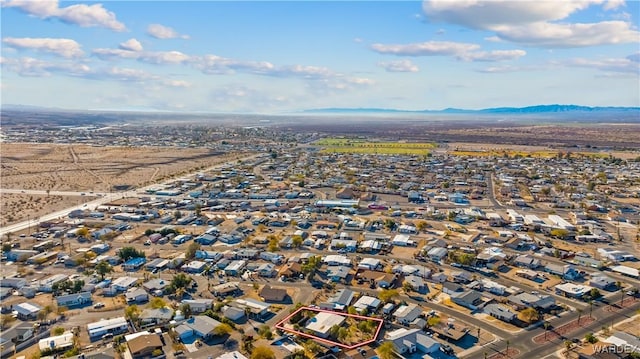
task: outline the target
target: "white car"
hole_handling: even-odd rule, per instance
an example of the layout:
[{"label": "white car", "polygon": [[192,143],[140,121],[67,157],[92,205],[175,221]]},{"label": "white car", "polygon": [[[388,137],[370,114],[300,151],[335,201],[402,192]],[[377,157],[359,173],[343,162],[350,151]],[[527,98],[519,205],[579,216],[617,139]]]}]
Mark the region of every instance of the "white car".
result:
[{"label": "white car", "polygon": [[95,303],[93,306],[94,309],[97,309],[105,307],[105,304],[102,302],[97,302],[99,303]]}]

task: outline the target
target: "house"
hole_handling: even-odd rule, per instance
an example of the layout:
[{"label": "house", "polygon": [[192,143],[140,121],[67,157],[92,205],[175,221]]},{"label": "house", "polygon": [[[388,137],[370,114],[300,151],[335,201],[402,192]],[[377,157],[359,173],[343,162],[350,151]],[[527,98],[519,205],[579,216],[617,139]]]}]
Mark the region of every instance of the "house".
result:
[{"label": "house", "polygon": [[110,333],[115,335],[123,333],[128,331],[128,323],[124,316],[111,319],[102,319],[98,322],[90,323],[87,326],[88,333],[91,339],[94,340],[100,338],[104,335]]},{"label": "house", "polygon": [[288,294],[286,290],[281,288],[274,288],[266,284],[259,292],[259,296],[263,301],[268,302],[274,302],[279,303],[284,302],[288,298]]},{"label": "house", "polygon": [[130,288],[125,292],[125,296],[127,303],[142,303],[148,301],[149,297],[148,298],[148,293],[142,288]]},{"label": "house", "polygon": [[[35,329],[33,325],[25,325],[21,326],[14,327],[8,330],[3,330],[1,334],[0,345],[2,345],[6,348],[13,343],[20,343],[32,338],[35,333]],[[6,344],[2,343],[6,342]]]},{"label": "house", "polygon": [[361,269],[375,270],[379,267],[381,262],[379,259],[373,258],[363,258],[358,265],[358,268]]},{"label": "house", "polygon": [[322,338],[327,338],[329,335],[332,327],[336,326],[340,326],[346,319],[345,317],[340,315],[327,312],[319,312],[316,316],[309,320],[304,328],[313,332],[318,336]]},{"label": "house", "polygon": [[481,293],[475,290],[468,290],[468,291],[457,293],[451,296],[451,300],[455,303],[464,307],[472,310],[476,310],[484,305],[484,301]]},{"label": "house", "polygon": [[146,262],[146,258],[140,257],[135,257],[137,258],[132,258],[126,261],[122,266],[124,271],[135,271],[141,268]]},{"label": "house", "polygon": [[345,281],[349,274],[350,270],[350,268],[345,266],[328,266],[326,271],[326,275],[331,281],[336,282],[340,282]]},{"label": "house", "polygon": [[507,289],[507,287],[496,282],[492,281],[488,279],[481,279],[480,282],[482,286],[482,289],[496,295],[500,295],[500,296],[504,295]]},{"label": "house", "polygon": [[616,281],[604,275],[600,275],[596,276],[593,276],[590,278],[589,285],[595,288],[597,288],[603,290],[612,290],[616,288],[615,283]]},{"label": "house", "polygon": [[433,247],[427,251],[427,257],[433,261],[436,262],[440,262],[442,259],[447,257],[448,251],[446,248],[440,247]]},{"label": "house", "polygon": [[640,354],[640,338],[634,336],[625,332],[616,331],[610,336],[604,340],[607,343],[612,343],[615,347],[628,349],[629,352],[632,353]]},{"label": "house", "polygon": [[206,262],[195,260],[193,260],[186,264],[181,267],[181,270],[188,273],[199,273],[203,272],[207,264]]},{"label": "house", "polygon": [[468,283],[472,280],[474,276],[469,272],[465,271],[455,271],[451,273],[451,276],[454,282],[464,283]]},{"label": "house", "polygon": [[367,253],[376,252],[382,249],[382,243],[378,241],[374,240],[363,240],[358,246],[358,250],[361,252]]},{"label": "house", "polygon": [[17,318],[24,321],[32,320],[36,319],[38,314],[42,309],[42,307],[28,302],[24,302],[13,306],[13,310],[17,312]]},{"label": "house", "polygon": [[21,278],[2,278],[4,279],[0,279],[0,287],[19,289],[27,285],[27,281],[25,279]]},{"label": "house", "polygon": [[141,312],[139,317],[141,321],[143,327],[149,325],[163,325],[169,323],[173,317],[174,313],[172,309],[168,307],[153,309],[155,308],[146,308]]},{"label": "house", "polygon": [[516,314],[512,312],[509,308],[500,304],[493,303],[486,305],[483,309],[484,313],[496,318],[504,321],[509,322],[513,321],[517,316]]},{"label": "house", "polygon": [[413,329],[400,328],[386,334],[386,340],[392,342],[396,353],[400,354],[401,357],[407,357],[418,351],[425,354],[435,353],[439,350],[440,344],[435,340],[419,329]]},{"label": "house", "polygon": [[225,269],[225,273],[230,276],[235,276],[239,275],[246,265],[247,262],[244,260],[235,260],[231,262],[230,262],[228,266]]},{"label": "house", "polygon": [[92,302],[91,292],[82,292],[78,293],[60,296],[56,297],[56,300],[58,307],[70,307],[81,306],[89,304]]},{"label": "house", "polygon": [[39,340],[38,345],[41,352],[49,351],[54,352],[62,352],[67,350],[73,348],[74,344],[74,334],[71,332],[66,332],[61,335],[55,336],[50,337]]},{"label": "house", "polygon": [[461,285],[457,283],[448,282],[444,282],[443,284],[442,282],[442,293],[451,295],[455,295],[464,291],[464,287]]},{"label": "house", "polygon": [[237,351],[232,351],[234,352],[228,352],[221,355],[215,358],[216,359],[249,359],[241,353]]},{"label": "house", "polygon": [[276,274],[275,265],[272,263],[262,263],[264,264],[260,264],[256,271],[259,276],[262,277],[270,278],[275,276]]},{"label": "house", "polygon": [[392,239],[391,244],[399,246],[411,246],[415,243],[409,238],[411,237],[407,234],[398,234]]},{"label": "house", "polygon": [[225,283],[217,285],[212,287],[211,291],[215,296],[220,297],[224,297],[237,295],[242,293],[238,283],[234,282],[228,282],[230,283]]},{"label": "house", "polygon": [[444,283],[448,280],[448,276],[443,272],[439,272],[439,273],[432,274],[430,277],[430,280],[435,283]]},{"label": "house", "polygon": [[528,254],[523,254],[525,255],[520,255],[516,257],[513,263],[514,265],[518,267],[522,267],[532,269],[534,269],[540,266],[541,266],[541,261],[538,259]]},{"label": "house", "polygon": [[235,322],[238,322],[245,318],[246,313],[244,309],[231,306],[224,306],[222,309],[222,313],[224,317]]},{"label": "house", "polygon": [[142,284],[143,288],[150,292],[162,291],[169,283],[168,284],[165,280],[158,278],[154,278]]},{"label": "house", "polygon": [[202,339],[207,340],[215,336],[215,332],[214,331],[221,323],[207,316],[199,315],[190,318],[175,328],[175,330],[179,338],[184,341],[194,336]]},{"label": "house", "polygon": [[52,292],[53,288],[54,285],[65,281],[68,280],[69,276],[64,274],[58,273],[60,274],[55,274],[48,277],[39,281],[38,284],[38,290],[45,292]]},{"label": "house", "polygon": [[323,263],[327,264],[329,266],[345,266],[350,267],[351,265],[351,260],[347,257],[343,255],[328,255],[323,258]]},{"label": "house", "polygon": [[302,272],[302,267],[300,263],[294,262],[290,262],[283,266],[278,274],[286,278],[295,278],[299,277]]},{"label": "house", "polygon": [[132,287],[138,282],[138,278],[137,278],[125,276],[123,277],[119,277],[112,282],[111,285],[116,291],[125,291]]},{"label": "house", "polygon": [[579,299],[590,293],[592,287],[584,285],[577,284],[571,283],[561,283],[554,287],[556,294],[565,296],[567,297]]},{"label": "house", "polygon": [[524,292],[523,293],[512,295],[507,298],[508,303],[512,305],[516,310],[520,310],[524,309],[528,307],[532,307],[537,310],[546,311],[554,307],[556,304],[555,298],[549,295],[537,295]]},{"label": "house", "polygon": [[382,303],[380,299],[371,296],[363,295],[352,305],[361,313],[374,313],[379,308]]},{"label": "house", "polygon": [[199,314],[213,308],[213,303],[215,302],[211,299],[185,299],[181,301],[181,304],[185,304],[189,305],[190,308],[193,314]]},{"label": "house", "polygon": [[158,356],[154,352],[161,351],[162,353],[163,343],[159,335],[154,333],[155,334],[147,334],[141,335],[127,341],[127,347],[131,355],[132,359],[147,358]]},{"label": "house", "polygon": [[422,315],[422,308],[414,304],[409,304],[407,305],[402,305],[396,309],[393,313],[393,315],[398,323],[402,325],[408,325],[412,323],[417,318]]},{"label": "house", "polygon": [[412,290],[416,291],[416,292],[424,294],[427,290],[428,288],[425,284],[423,278],[414,275],[410,275],[405,277],[404,284],[409,285]]},{"label": "house", "polygon": [[381,288],[391,288],[395,285],[396,275],[389,273],[375,271],[365,270],[356,274],[356,278],[360,281],[368,282],[377,286]]},{"label": "house", "polygon": [[271,262],[275,264],[280,264],[284,261],[284,257],[280,254],[275,253],[271,252],[261,252],[259,256],[260,259]]},{"label": "house", "polygon": [[211,262],[215,263],[223,257],[223,254],[219,252],[213,251],[197,250],[195,254],[195,258],[201,260],[203,260],[207,262]]},{"label": "house", "polygon": [[579,273],[573,265],[559,265],[550,263],[545,266],[545,271],[551,274],[557,275],[564,279],[569,280],[573,280],[577,279],[580,275]]},{"label": "house", "polygon": [[251,317],[260,319],[265,317],[269,312],[270,304],[260,301],[249,298],[241,298],[233,301],[232,304],[234,306],[242,309],[249,312]]},{"label": "house", "polygon": [[319,305],[321,309],[332,310],[343,310],[350,305],[355,295],[355,292],[349,289],[345,288],[339,290],[330,298],[326,302]]}]

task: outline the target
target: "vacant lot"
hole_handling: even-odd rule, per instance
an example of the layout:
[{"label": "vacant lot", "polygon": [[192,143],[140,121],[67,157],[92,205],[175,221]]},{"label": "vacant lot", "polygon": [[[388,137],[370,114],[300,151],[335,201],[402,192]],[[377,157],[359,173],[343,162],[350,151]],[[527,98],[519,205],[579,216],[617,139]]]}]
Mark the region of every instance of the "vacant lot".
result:
[{"label": "vacant lot", "polygon": [[[0,181],[2,188],[14,189],[54,191],[83,191],[108,192],[116,190],[134,188],[209,167],[232,159],[235,155],[212,152],[207,149],[192,149],[161,147],[144,147],[140,148],[118,147],[98,147],[82,145],[32,144],[18,144],[2,143]],[[7,216],[3,216],[1,226],[30,218],[36,218],[43,214],[83,202],[85,198],[65,198],[58,196],[41,196],[28,194],[3,194],[0,198],[0,207]]]}]

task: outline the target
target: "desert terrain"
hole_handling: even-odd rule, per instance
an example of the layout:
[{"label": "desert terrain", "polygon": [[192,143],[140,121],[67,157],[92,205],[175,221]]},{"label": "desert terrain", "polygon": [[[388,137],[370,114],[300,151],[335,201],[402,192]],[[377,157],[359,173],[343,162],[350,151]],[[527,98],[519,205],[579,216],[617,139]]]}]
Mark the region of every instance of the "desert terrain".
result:
[{"label": "desert terrain", "polygon": [[87,195],[71,196],[4,193],[0,196],[1,226],[29,219],[35,219],[44,214],[52,212],[57,209],[70,207],[92,199],[92,193],[109,192],[136,188],[218,164],[233,158],[234,154],[223,154],[202,148],[194,149],[167,147],[97,147],[86,145],[32,144],[18,143],[3,143],[0,158],[1,169],[0,186],[7,189],[85,192]]}]

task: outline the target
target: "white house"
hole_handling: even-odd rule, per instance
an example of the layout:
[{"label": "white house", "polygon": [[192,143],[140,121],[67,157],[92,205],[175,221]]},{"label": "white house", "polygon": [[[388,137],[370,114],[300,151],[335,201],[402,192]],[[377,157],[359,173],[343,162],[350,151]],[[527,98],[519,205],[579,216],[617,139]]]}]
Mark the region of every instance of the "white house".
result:
[{"label": "white house", "polygon": [[92,302],[91,292],[82,292],[78,293],[66,295],[55,297],[58,307],[69,307],[80,306],[88,304]]}]

